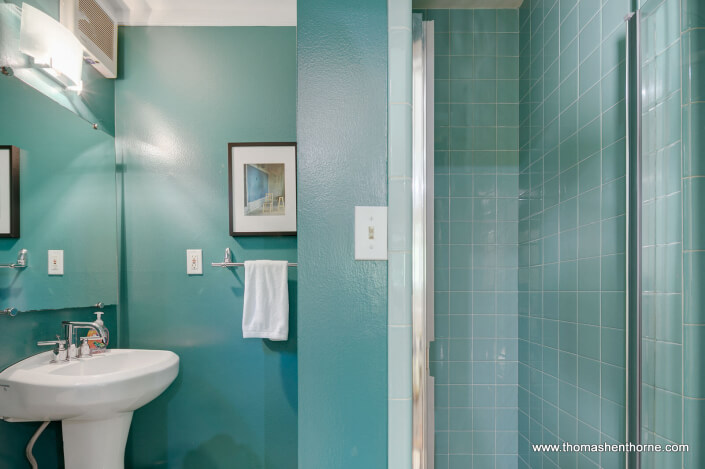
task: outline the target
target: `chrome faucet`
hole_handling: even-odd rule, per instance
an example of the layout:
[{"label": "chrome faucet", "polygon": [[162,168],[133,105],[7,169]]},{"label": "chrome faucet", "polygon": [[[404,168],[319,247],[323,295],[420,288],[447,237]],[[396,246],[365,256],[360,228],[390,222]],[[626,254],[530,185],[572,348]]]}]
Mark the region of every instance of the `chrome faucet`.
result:
[{"label": "chrome faucet", "polygon": [[63,321],[62,324],[64,327],[67,352],[67,360],[78,358],[78,348],[74,339],[75,331],[79,329],[93,329],[99,336],[95,339],[107,343],[107,335],[104,327],[95,322],[87,322]]},{"label": "chrome faucet", "polygon": [[57,334],[57,340],[49,341],[43,341],[37,342],[37,346],[54,346],[51,357],[51,363],[56,363],[60,361],[67,361],[68,359],[67,351],[65,347],[65,341],[60,339]]}]

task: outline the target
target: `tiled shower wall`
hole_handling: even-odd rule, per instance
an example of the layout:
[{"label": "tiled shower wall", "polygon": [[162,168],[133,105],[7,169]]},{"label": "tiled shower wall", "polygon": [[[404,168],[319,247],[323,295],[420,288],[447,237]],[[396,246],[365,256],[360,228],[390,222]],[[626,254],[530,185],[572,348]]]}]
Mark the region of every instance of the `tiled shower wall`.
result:
[{"label": "tiled shower wall", "polygon": [[412,406],[411,402],[412,386],[411,380],[412,360],[411,259],[412,223],[411,204],[412,148],[411,63],[412,49],[411,0],[388,0],[389,55],[388,70],[388,202],[389,213],[388,228],[389,237],[388,272],[388,469],[407,469],[411,468],[412,442]]},{"label": "tiled shower wall", "polygon": [[705,347],[705,223],[702,204],[705,199],[705,141],[703,137],[705,126],[705,3],[701,0],[681,0],[681,33],[683,77],[682,107],[683,113],[682,131],[683,149],[682,183],[683,199],[683,288],[684,295],[683,322],[683,441],[690,446],[690,451],[684,455],[684,468],[705,468],[705,423],[705,374],[703,363]]},{"label": "tiled shower wall", "polygon": [[617,469],[624,466],[624,455],[616,453],[533,453],[530,444],[567,442],[574,443],[624,442],[625,436],[625,321],[625,131],[625,28],[623,19],[630,9],[628,0],[525,0],[520,9],[520,82],[519,283],[519,468],[563,468],[586,467]]},{"label": "tiled shower wall", "polygon": [[517,239],[519,107],[518,95],[519,43],[517,10],[425,10],[425,19],[434,20],[435,34],[435,328],[436,340],[432,347],[431,365],[436,384],[435,418],[436,426],[435,462],[437,469],[466,468],[470,467],[508,469],[517,467],[517,273]]}]

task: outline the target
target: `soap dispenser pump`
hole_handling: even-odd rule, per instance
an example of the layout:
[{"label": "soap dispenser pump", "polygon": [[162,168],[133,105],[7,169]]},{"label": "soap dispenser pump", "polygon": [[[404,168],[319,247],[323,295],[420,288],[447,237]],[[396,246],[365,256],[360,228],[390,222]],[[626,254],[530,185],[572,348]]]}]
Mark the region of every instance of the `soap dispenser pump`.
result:
[{"label": "soap dispenser pump", "polygon": [[[89,346],[92,354],[101,353],[105,351],[107,347],[109,340],[109,332],[102,319],[103,312],[99,311],[94,313],[97,317],[95,323],[99,325],[103,330],[105,337],[105,343],[99,340],[95,340],[89,341]],[[86,335],[89,337],[94,336],[99,334],[96,331],[92,330]]]}]

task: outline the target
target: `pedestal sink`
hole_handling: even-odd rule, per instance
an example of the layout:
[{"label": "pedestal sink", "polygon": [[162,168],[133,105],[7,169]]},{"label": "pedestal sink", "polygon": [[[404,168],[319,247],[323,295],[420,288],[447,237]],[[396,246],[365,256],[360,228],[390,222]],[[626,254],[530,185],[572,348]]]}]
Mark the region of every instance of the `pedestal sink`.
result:
[{"label": "pedestal sink", "polygon": [[151,350],[112,349],[92,357],[51,364],[52,352],[41,353],[28,358],[0,372],[0,418],[10,422],[62,420],[65,466],[72,469],[123,469],[125,447],[133,412],[156,398],[171,384],[178,374],[179,357],[171,351]]}]

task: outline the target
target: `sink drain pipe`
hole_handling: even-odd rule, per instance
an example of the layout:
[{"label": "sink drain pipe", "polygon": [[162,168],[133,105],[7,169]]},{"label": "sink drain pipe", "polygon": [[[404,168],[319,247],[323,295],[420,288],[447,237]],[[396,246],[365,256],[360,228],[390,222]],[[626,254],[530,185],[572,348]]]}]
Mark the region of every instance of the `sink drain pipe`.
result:
[{"label": "sink drain pipe", "polygon": [[40,426],[35,432],[29,442],[26,448],[26,456],[32,468],[33,469],[37,469],[38,467],[36,460],[32,453],[33,447],[36,442],[38,438],[45,429],[49,425],[50,421],[44,421]]}]

